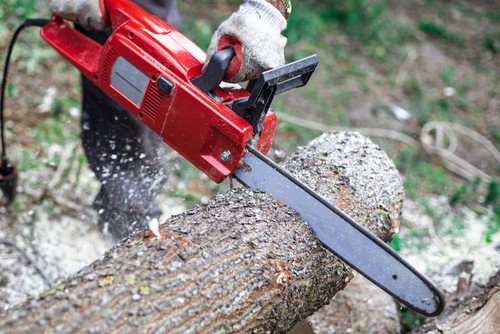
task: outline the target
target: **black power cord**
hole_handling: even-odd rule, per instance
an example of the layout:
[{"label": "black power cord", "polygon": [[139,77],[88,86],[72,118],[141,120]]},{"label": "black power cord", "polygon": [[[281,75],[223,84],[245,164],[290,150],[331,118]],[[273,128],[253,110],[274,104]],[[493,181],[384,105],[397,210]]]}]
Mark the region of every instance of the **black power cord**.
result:
[{"label": "black power cord", "polygon": [[11,164],[7,158],[5,135],[5,130],[4,107],[6,86],[11,55],[18,36],[25,27],[35,26],[42,27],[46,25],[50,22],[48,19],[26,19],[15,31],[9,45],[3,71],[2,84],[0,94],[0,133],[1,147],[0,170],[0,189],[9,203],[12,202],[15,197],[15,190],[17,183],[17,172],[15,166]]},{"label": "black power cord", "polygon": [[[5,129],[4,108],[6,85],[11,55],[19,34],[21,33],[24,28],[32,26],[42,27],[46,25],[50,22],[48,19],[26,19],[15,31],[9,45],[3,71],[2,84],[0,94],[0,126],[1,148],[0,173],[0,188],[9,204],[15,197],[15,190],[17,182],[17,172],[15,166],[11,164],[7,158],[5,136]],[[53,285],[53,281],[44,272],[34,259],[14,243],[12,241],[0,239],[0,244],[13,248],[21,254],[33,267],[37,271],[44,281],[49,287]]]}]

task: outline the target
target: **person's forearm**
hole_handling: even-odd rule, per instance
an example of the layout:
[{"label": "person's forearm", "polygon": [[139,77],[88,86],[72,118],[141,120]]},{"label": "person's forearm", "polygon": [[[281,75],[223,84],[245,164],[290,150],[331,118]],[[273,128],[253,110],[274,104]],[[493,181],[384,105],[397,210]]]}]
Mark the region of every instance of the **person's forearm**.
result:
[{"label": "person's forearm", "polygon": [[[282,14],[287,20],[291,11],[291,1],[287,0],[266,0],[267,2],[271,4],[280,11],[281,15]],[[285,2],[288,5],[286,6],[285,7]]]}]

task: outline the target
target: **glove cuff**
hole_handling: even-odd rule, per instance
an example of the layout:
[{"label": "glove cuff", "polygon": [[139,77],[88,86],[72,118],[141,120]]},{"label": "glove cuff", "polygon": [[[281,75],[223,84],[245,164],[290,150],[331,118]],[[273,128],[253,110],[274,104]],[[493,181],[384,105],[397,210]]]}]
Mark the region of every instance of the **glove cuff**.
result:
[{"label": "glove cuff", "polygon": [[287,23],[286,19],[283,16],[278,9],[266,1],[264,0],[246,0],[240,7],[237,14],[251,15],[256,13],[264,19],[270,26],[278,28],[280,32],[286,29]]}]

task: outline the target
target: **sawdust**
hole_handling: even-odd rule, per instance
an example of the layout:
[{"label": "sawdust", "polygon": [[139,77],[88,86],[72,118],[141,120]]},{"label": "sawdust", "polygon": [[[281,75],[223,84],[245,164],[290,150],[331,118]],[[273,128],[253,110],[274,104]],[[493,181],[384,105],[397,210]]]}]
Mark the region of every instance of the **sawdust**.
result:
[{"label": "sawdust", "polygon": [[[455,293],[459,287],[460,277],[466,276],[470,287],[485,285],[500,269],[500,233],[493,234],[491,243],[485,242],[485,236],[488,216],[480,215],[466,207],[451,208],[449,201],[446,197],[431,197],[426,200],[427,210],[424,205],[406,199],[403,210],[403,223],[399,234],[401,239],[406,240],[405,246],[401,247],[400,254],[421,272],[430,277],[437,286],[448,295]],[[428,210],[434,210],[433,215],[429,215]],[[461,225],[456,227],[457,221]],[[463,265],[470,262],[470,266]]]},{"label": "sawdust", "polygon": [[[85,266],[102,257],[112,244],[108,237],[98,230],[96,214],[91,207],[92,200],[97,192],[98,185],[91,171],[86,166],[82,172],[79,191],[68,191],[68,185],[59,186],[51,190],[50,197],[24,213],[18,214],[9,213],[6,208],[0,206],[0,240],[7,240],[8,244],[0,243],[0,315],[9,308],[23,302],[27,299],[37,297],[42,293],[55,286],[63,279],[76,273]],[[165,218],[173,214],[179,213],[185,210],[181,200],[168,198],[166,194],[161,194],[160,201]],[[17,201],[28,201],[28,195],[34,194],[22,190]],[[34,193],[40,196],[41,190],[33,189]],[[29,175],[23,175],[23,180],[29,179]],[[58,205],[65,206],[67,210],[62,210]],[[28,261],[23,253],[33,261]],[[73,211],[67,208],[73,206]],[[74,205],[73,200],[79,203]],[[38,272],[35,267],[40,267]]]}]

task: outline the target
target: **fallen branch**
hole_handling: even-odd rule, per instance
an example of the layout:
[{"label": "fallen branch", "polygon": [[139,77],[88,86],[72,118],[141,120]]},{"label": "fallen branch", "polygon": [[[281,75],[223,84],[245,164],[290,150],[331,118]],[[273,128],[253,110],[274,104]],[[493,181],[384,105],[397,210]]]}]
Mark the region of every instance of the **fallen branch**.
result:
[{"label": "fallen branch", "polygon": [[[114,247],[102,258],[34,300],[30,300],[9,311],[0,322],[0,332],[7,333],[57,332],[62,333],[88,332],[125,333],[222,333],[237,332],[260,333],[284,333],[295,324],[328,303],[334,294],[345,287],[352,276],[352,271],[320,245],[306,223],[293,211],[268,195],[241,188],[216,197],[207,204],[171,218],[159,227],[160,238],[149,230],[137,232]],[[393,164],[384,152],[368,139],[356,133],[340,133],[322,136],[294,155],[286,164],[286,168],[363,225],[385,240],[390,238],[391,230],[397,226],[403,199],[401,179]]]}]

